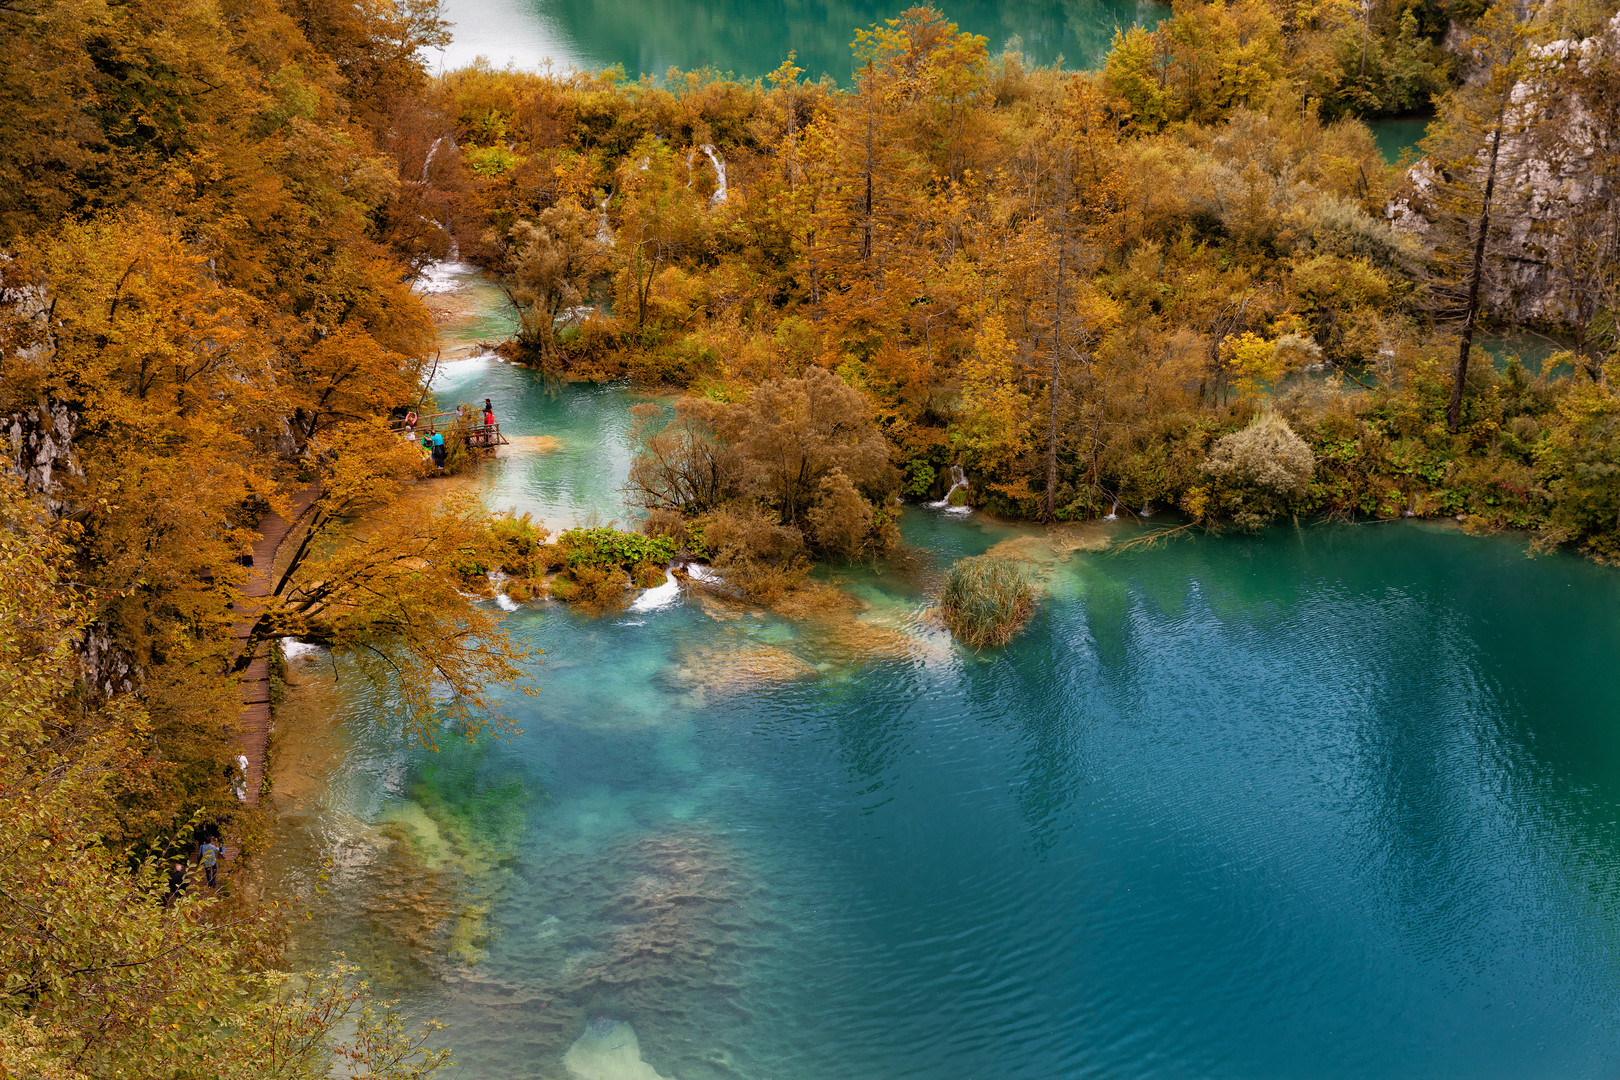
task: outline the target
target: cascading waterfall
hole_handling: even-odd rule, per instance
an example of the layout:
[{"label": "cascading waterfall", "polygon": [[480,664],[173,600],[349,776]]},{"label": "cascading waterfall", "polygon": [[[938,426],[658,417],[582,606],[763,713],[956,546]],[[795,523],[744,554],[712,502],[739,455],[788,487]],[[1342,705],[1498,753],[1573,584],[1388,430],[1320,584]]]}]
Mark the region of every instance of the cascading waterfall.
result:
[{"label": "cascading waterfall", "polygon": [[598,228],[596,234],[596,242],[600,245],[606,247],[612,247],[616,244],[611,226],[609,222],[607,210],[610,196],[604,196],[597,205],[598,213]]},{"label": "cascading waterfall", "polygon": [[1120,501],[1116,498],[1113,503],[1110,512],[1102,519],[1108,521],[1117,520]]},{"label": "cascading waterfall", "polygon": [[701,149],[711,162],[715,170],[716,176],[716,189],[710,200],[711,205],[718,205],[726,202],[728,196],[726,166],[723,159],[717,153],[714,147],[709,144],[703,144]]},{"label": "cascading waterfall", "polygon": [[680,596],[680,583],[673,573],[668,573],[663,584],[643,591],[629,606],[631,612],[648,612],[671,606],[679,602]]},{"label": "cascading waterfall", "polygon": [[953,513],[971,513],[971,508],[964,506],[951,506],[951,497],[957,489],[967,490],[969,486],[965,473],[959,465],[952,464],[949,469],[952,482],[943,499],[936,502],[926,503],[928,507],[935,509],[943,509]]},{"label": "cascading waterfall", "polygon": [[428,181],[430,167],[442,145],[449,140],[454,148],[454,143],[450,136],[440,136],[432,143],[424,161],[419,183],[424,184]]}]

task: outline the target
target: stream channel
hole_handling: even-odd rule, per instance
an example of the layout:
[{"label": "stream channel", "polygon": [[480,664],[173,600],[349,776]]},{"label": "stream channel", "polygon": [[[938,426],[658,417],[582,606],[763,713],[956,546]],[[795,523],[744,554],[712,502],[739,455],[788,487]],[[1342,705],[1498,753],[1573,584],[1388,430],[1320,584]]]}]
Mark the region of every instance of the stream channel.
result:
[{"label": "stream channel", "polygon": [[[1047,1080],[1057,1078],[1611,1077],[1620,1062],[1620,574],[1567,555],[1526,559],[1522,536],[1482,538],[1423,523],[1285,526],[1254,537],[1200,537],[1149,550],[1109,550],[1141,525],[1100,523],[1046,532],[913,505],[903,515],[913,565],[825,570],[835,601],[794,617],[685,593],[598,618],[543,600],[504,615],[512,634],[545,651],[538,697],[505,697],[522,734],[427,752],[400,743],[384,691],[321,654],[296,657],[275,735],[278,826],[265,886],[310,904],[294,950],[309,965],[339,949],[415,1015],[441,1019],[461,1077],[653,1080]],[[449,348],[436,384],[442,402],[490,398],[515,444],[470,483],[495,507],[524,509],[551,525],[630,519],[618,492],[628,467],[628,389],[555,387],[478,349],[501,328],[495,291],[468,274],[440,267],[431,277]],[[977,654],[956,645],[927,616],[943,567],[996,546],[1040,566],[1048,587],[1034,621],[1006,650]]]}]

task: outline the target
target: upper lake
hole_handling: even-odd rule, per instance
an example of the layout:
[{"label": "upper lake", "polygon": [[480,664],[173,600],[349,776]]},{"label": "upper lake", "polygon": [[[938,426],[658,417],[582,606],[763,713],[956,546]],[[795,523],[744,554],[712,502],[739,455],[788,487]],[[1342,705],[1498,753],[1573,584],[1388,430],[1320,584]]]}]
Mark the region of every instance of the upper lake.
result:
[{"label": "upper lake", "polygon": [[[850,2],[807,3],[800,0],[711,0],[705,4],[689,0],[445,0],[444,14],[453,24],[454,42],[440,58],[443,68],[461,67],[481,56],[497,67],[602,69],[621,64],[629,77],[708,67],[744,78],[760,77],[774,69],[792,52],[811,80],[825,73],[846,84],[851,74],[851,49],[856,29],[897,16],[905,5]],[[963,0],[939,6],[963,30],[985,36],[993,53],[1016,37],[1030,63],[1049,64],[1061,59],[1066,67],[1092,67],[1103,58],[1116,29],[1139,23],[1154,25],[1170,10],[1165,5],[1127,0],[1066,0],[1059,2]]]}]

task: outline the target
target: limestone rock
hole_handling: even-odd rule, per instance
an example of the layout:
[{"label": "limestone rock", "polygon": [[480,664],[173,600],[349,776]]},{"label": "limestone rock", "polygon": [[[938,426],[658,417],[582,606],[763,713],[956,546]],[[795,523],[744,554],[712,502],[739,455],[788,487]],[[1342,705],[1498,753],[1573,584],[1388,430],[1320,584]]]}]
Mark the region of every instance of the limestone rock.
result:
[{"label": "limestone rock", "polygon": [[601,1018],[591,1021],[586,1030],[564,1055],[564,1064],[570,1074],[580,1080],[668,1080],[642,1059],[637,1035],[628,1023]]}]

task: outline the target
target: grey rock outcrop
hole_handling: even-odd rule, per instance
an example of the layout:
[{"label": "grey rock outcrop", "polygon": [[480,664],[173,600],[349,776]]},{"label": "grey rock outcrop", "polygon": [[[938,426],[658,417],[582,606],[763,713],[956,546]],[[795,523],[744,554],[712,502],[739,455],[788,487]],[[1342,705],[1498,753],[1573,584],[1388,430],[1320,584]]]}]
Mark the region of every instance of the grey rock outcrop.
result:
[{"label": "grey rock outcrop", "polygon": [[[1553,85],[1560,72],[1572,64],[1583,70],[1594,63],[1620,56],[1620,16],[1616,14],[1597,35],[1585,39],[1556,41],[1530,49],[1534,75],[1514,86],[1497,185],[1500,197],[1489,249],[1492,263],[1483,282],[1483,305],[1492,314],[1518,322],[1565,322],[1571,317],[1569,267],[1562,248],[1571,223],[1620,196],[1596,165],[1599,149],[1616,134],[1601,130],[1577,93]],[[1431,243],[1438,184],[1444,179],[1429,160],[1420,160],[1408,172],[1402,188],[1385,206],[1391,225]],[[1479,156],[1481,174],[1486,153],[1482,146]]]},{"label": "grey rock outcrop", "polygon": [[47,401],[32,409],[14,413],[5,418],[5,432],[8,442],[10,471],[22,480],[26,487],[42,495],[53,513],[62,510],[62,479],[65,475],[82,476],[83,472],[74,454],[73,437],[78,417],[63,404]]}]

